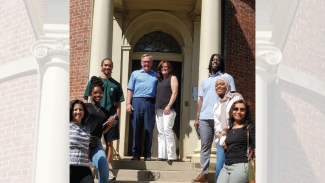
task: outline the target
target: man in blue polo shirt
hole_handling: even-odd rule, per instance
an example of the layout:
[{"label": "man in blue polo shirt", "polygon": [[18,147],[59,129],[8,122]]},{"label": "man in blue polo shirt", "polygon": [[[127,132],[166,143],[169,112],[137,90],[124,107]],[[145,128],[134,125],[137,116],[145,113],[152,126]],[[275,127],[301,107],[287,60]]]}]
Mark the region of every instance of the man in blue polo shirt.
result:
[{"label": "man in blue polo shirt", "polygon": [[214,122],[213,109],[214,105],[218,100],[218,96],[215,91],[215,85],[217,76],[224,76],[230,81],[231,91],[234,92],[236,91],[234,81],[232,76],[224,72],[225,68],[224,62],[222,56],[219,54],[212,54],[210,60],[208,70],[209,68],[209,74],[206,78],[202,80],[200,89],[199,94],[199,99],[198,103],[197,108],[196,120],[194,124],[195,127],[199,127],[201,139],[201,151],[200,155],[201,173],[197,178],[192,180],[194,182],[207,182],[208,169],[210,161],[211,146],[214,136]]},{"label": "man in blue polo shirt", "polygon": [[132,72],[127,88],[127,102],[126,106],[127,112],[131,114],[130,116],[132,120],[133,132],[133,146],[132,148],[133,156],[132,160],[140,160],[141,154],[141,147],[142,131],[144,126],[145,131],[143,156],[145,161],[151,160],[151,154],[152,138],[155,121],[155,103],[157,79],[157,73],[151,70],[153,63],[153,59],[151,55],[145,54],[141,57],[141,63],[142,69],[138,70]]}]

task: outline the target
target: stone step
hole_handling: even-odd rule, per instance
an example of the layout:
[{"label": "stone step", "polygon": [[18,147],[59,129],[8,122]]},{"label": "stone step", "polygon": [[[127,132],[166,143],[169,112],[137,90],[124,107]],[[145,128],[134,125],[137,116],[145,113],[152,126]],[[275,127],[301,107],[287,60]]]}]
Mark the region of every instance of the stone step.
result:
[{"label": "stone step", "polygon": [[[158,161],[139,161],[119,160],[113,160],[110,164],[110,169],[122,169],[143,170],[153,170],[174,171],[185,171],[200,172],[200,163],[196,162],[182,162],[174,161],[176,162]],[[215,162],[210,162],[209,168],[209,172],[214,172],[215,170]]]},{"label": "stone step", "polygon": [[[201,172],[185,171],[172,171],[152,170],[139,170],[119,169],[113,169],[111,170],[115,177],[116,177],[116,181],[144,181],[175,182],[191,182],[191,180],[197,177],[200,173]],[[208,174],[208,178],[209,182],[214,182],[214,172]]]}]

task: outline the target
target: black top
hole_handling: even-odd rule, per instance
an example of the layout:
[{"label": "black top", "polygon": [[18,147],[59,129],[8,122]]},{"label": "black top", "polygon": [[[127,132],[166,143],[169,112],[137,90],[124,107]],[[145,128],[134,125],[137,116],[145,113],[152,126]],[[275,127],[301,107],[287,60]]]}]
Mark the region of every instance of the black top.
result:
[{"label": "black top", "polygon": [[[90,132],[91,136],[95,136],[99,138],[103,137],[102,136],[102,124],[106,122],[110,116],[108,111],[104,108],[102,106],[99,110],[98,109],[96,105],[96,110],[94,106],[92,103],[87,103],[85,104],[89,112],[89,115],[87,119],[86,120],[86,126],[90,128]],[[97,111],[98,110],[98,113]]]},{"label": "black top", "polygon": [[[155,110],[159,109],[163,109],[163,111],[168,104],[170,100],[172,94],[171,83],[171,77],[168,77],[168,78],[161,80],[163,81],[158,82],[156,90],[156,97]],[[173,104],[171,108],[173,109],[175,108]]]},{"label": "black top", "polygon": [[[245,127],[243,128],[235,129],[231,129],[229,132],[225,141],[227,148],[225,151],[225,165],[229,165],[237,163],[246,163],[248,162],[247,151],[247,128]],[[255,125],[251,124],[249,127],[249,142],[255,149]]]}]

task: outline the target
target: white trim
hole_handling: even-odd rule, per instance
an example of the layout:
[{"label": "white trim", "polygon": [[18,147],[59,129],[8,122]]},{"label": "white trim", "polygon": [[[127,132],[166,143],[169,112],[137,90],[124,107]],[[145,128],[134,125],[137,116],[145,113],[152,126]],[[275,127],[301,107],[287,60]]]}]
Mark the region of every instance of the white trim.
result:
[{"label": "white trim", "polygon": [[0,80],[11,77],[17,75],[17,77],[27,72],[34,71],[38,72],[37,71],[38,66],[36,58],[34,56],[30,55],[30,56],[20,59],[3,64],[0,67]]},{"label": "white trim", "polygon": [[280,64],[277,71],[278,75],[280,79],[297,85],[309,90],[313,91],[323,96],[325,96],[325,82],[312,76],[302,72],[289,67],[284,65]]}]

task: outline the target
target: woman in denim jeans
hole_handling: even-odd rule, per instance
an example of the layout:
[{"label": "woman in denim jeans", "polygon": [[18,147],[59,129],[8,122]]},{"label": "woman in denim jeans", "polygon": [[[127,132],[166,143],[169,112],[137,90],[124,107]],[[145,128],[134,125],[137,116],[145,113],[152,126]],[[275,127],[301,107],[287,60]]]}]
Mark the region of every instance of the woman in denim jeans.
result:
[{"label": "woman in denim jeans", "polygon": [[103,80],[95,76],[94,75],[91,79],[91,83],[89,93],[90,99],[90,103],[87,103],[86,106],[89,112],[89,117],[85,120],[87,121],[87,125],[90,129],[90,135],[91,133],[89,148],[89,158],[98,171],[98,183],[108,183],[109,167],[107,161],[106,155],[100,140],[103,134],[107,132],[110,129],[114,122],[114,118],[110,117],[109,112],[105,108],[101,107],[100,103],[103,97],[103,86],[102,88]]},{"label": "woman in denim jeans", "polygon": [[225,151],[225,163],[217,179],[217,183],[247,183],[248,179],[248,147],[250,146],[255,150],[255,125],[253,125],[250,116],[250,109],[248,104],[243,100],[238,100],[232,104],[229,113],[229,128],[227,132],[227,136],[226,140],[222,144],[222,146]]},{"label": "woman in denim jeans", "polygon": [[213,109],[214,117],[214,128],[216,137],[217,149],[217,155],[216,159],[217,159],[216,165],[215,178],[216,182],[219,174],[225,162],[225,156],[224,151],[221,145],[224,141],[226,137],[226,133],[229,125],[228,124],[229,115],[228,115],[231,105],[236,101],[242,99],[242,98],[241,94],[237,93],[231,93],[230,83],[228,79],[222,76],[217,78],[215,85],[215,90],[218,95],[219,99],[215,105],[214,106],[214,111]]}]

